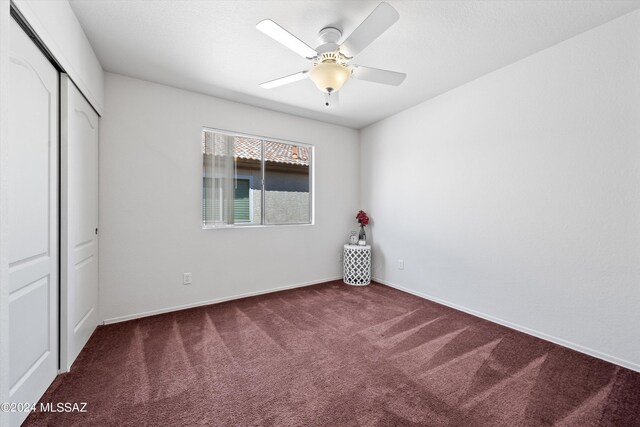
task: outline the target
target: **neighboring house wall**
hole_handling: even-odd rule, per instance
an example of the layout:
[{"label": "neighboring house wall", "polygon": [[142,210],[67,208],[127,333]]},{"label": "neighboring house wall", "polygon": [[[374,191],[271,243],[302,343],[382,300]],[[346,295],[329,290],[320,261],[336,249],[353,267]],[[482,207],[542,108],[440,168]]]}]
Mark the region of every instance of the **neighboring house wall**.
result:
[{"label": "neighboring house wall", "polygon": [[[105,113],[100,126],[101,149],[100,154],[100,301],[103,320],[121,319],[165,310],[332,279],[340,278],[342,266],[338,261],[338,255],[354,224],[353,214],[358,210],[358,174],[351,164],[358,154],[358,131],[347,128],[245,105],[119,75],[107,73]],[[203,230],[201,226],[202,186],[202,127],[225,129],[314,145],[314,195],[316,206],[314,225]],[[182,286],[183,272],[193,273],[193,285]],[[251,260],[260,260],[259,264],[251,265]]]},{"label": "neighboring house wall", "polygon": [[[640,11],[636,11],[561,43],[366,128],[361,131],[361,187],[364,209],[371,214],[375,277],[383,281],[640,371],[640,307],[640,92]],[[399,258],[404,260],[404,271],[397,268]]]},{"label": "neighboring house wall", "polygon": [[[286,191],[309,192],[309,175],[307,171],[293,169],[290,171],[279,171],[275,172],[270,170],[270,166],[268,162],[266,166],[267,171],[265,179],[265,187],[266,191]],[[245,177],[252,176],[252,189],[261,189],[261,184],[262,174],[258,166],[251,168],[238,166],[236,171],[238,175]]]},{"label": "neighboring house wall", "polygon": [[296,172],[295,170],[286,172],[284,171],[274,171],[270,170],[270,166],[267,164],[266,168],[267,170],[265,184],[265,189],[267,192],[274,191],[286,192],[290,191],[299,192],[309,192],[309,176],[307,171],[302,171]]},{"label": "neighboring house wall", "polygon": [[[265,224],[305,223],[310,221],[309,215],[310,213],[310,193],[306,192],[278,191],[267,191],[265,197],[266,213]],[[254,218],[260,218],[261,212],[261,190],[252,189],[252,193],[253,212]]]},{"label": "neighboring house wall", "polygon": [[[267,173],[265,181],[265,224],[281,223],[303,223],[311,221],[310,212],[309,174],[299,167],[292,167],[290,171],[271,171],[271,162],[267,162],[266,167]],[[261,214],[261,171],[257,168],[238,168],[238,175],[252,176],[252,191],[253,217],[259,219]],[[282,168],[281,164],[276,166]]]}]

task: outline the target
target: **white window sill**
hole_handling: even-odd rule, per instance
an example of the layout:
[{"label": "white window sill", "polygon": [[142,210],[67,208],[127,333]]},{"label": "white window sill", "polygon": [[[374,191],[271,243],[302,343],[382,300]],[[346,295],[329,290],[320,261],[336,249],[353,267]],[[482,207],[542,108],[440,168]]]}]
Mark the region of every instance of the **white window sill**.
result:
[{"label": "white window sill", "polygon": [[219,225],[206,225],[202,226],[202,230],[215,230],[236,229],[259,228],[287,227],[300,226],[311,226],[315,225],[313,222],[311,223],[302,223],[280,224],[241,224]]}]

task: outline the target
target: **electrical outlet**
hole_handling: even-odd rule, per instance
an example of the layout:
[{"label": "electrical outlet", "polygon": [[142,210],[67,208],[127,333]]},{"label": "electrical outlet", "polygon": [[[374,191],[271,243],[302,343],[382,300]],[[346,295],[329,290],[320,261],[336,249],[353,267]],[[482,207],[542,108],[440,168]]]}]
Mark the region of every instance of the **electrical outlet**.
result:
[{"label": "electrical outlet", "polygon": [[188,272],[183,274],[183,285],[188,285],[192,284],[192,273]]},{"label": "electrical outlet", "polygon": [[398,261],[398,269],[403,270],[404,270],[404,260],[400,259]]}]

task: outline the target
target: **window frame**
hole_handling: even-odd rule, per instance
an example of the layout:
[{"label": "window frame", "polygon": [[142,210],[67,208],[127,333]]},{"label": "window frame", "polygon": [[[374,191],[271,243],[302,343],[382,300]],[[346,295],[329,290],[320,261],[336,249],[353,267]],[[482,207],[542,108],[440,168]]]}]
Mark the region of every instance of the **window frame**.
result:
[{"label": "window frame", "polygon": [[[217,224],[205,224],[203,216],[201,218],[201,229],[206,230],[216,229],[215,230],[246,228],[284,227],[293,226],[310,226],[315,225],[315,145],[296,141],[244,133],[211,127],[203,126],[201,130],[201,135],[205,132],[210,132],[217,133],[232,137],[258,139],[262,141],[261,148],[261,214],[260,223]],[[273,224],[265,224],[265,162],[264,141],[269,141],[307,148],[310,152],[309,171],[309,222]],[[201,203],[202,207],[201,212],[204,212],[204,171],[200,178],[201,184]],[[201,161],[204,162],[204,153],[202,153]],[[253,206],[251,206],[251,215],[253,215]],[[252,194],[250,199],[254,200]],[[243,174],[242,179],[246,178]]]}]

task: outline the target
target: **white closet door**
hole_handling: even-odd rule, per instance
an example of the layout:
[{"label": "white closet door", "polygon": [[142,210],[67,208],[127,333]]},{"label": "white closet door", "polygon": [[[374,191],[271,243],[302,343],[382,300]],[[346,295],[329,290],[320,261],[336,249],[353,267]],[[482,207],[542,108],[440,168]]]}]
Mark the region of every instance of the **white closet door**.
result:
[{"label": "white closet door", "polygon": [[[10,34],[8,175],[8,208],[9,293],[10,401],[15,402],[37,402],[57,374],[58,364],[58,123],[58,72],[16,23],[12,19]],[[29,413],[15,412],[10,415],[11,425],[18,426]]]},{"label": "white closet door", "polygon": [[67,75],[63,74],[61,78],[61,114],[62,118],[61,139],[61,269],[61,369],[68,371],[98,324],[98,243],[97,239],[98,215],[98,116]]}]

